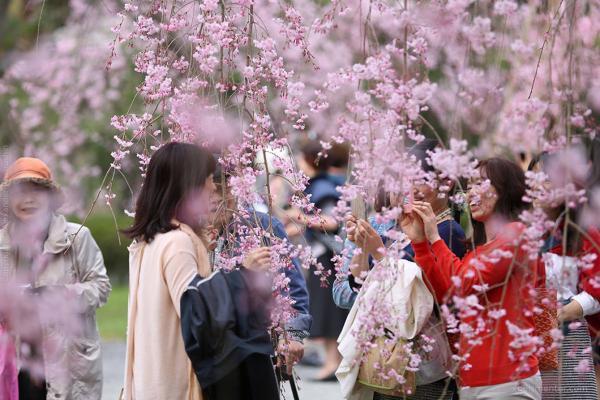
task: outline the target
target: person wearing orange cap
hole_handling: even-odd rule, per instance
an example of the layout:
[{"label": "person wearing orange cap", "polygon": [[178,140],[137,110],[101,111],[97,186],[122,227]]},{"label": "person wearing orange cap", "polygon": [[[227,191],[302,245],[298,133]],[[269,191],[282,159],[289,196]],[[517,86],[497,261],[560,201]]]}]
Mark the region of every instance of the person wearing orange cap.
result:
[{"label": "person wearing orange cap", "polygon": [[[8,223],[0,231],[0,282],[12,282],[36,292],[53,291],[77,300],[77,309],[81,316],[81,328],[76,336],[62,335],[55,326],[43,328],[42,352],[45,378],[45,384],[31,380],[26,370],[19,371],[19,397],[36,399],[99,400],[102,394],[102,365],[99,335],[95,317],[96,309],[106,302],[111,289],[102,254],[88,228],[78,224],[67,222],[64,216],[57,212],[64,199],[59,187],[53,180],[51,171],[44,162],[36,158],[23,157],[18,159],[7,169],[0,190],[7,198]],[[50,342],[56,345],[51,358],[45,353]]]}]

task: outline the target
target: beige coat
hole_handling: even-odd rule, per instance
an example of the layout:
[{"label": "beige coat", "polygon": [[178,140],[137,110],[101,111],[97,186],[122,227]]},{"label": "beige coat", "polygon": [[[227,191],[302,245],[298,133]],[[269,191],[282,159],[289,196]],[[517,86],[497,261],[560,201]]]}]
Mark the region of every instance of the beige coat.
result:
[{"label": "beige coat", "polygon": [[142,242],[133,243],[130,247],[130,285],[124,395],[125,400],[202,400],[201,390],[184,347],[180,324],[180,298],[190,282],[196,274],[207,276],[210,270],[206,248],[201,241],[187,225],[177,223],[180,228],[166,233],[156,235],[150,243]]},{"label": "beige coat", "polygon": [[[56,327],[44,327],[44,345],[59,343],[61,351],[51,364],[45,359],[46,379],[49,387],[47,399],[86,400],[100,400],[102,393],[102,364],[100,340],[95,317],[96,309],[106,302],[111,288],[101,252],[88,229],[77,224],[67,222],[62,215],[52,215],[48,237],[44,244],[43,252],[50,255],[50,261],[34,283],[35,287],[55,285],[64,286],[78,294],[84,311],[83,318],[84,328],[81,337],[70,339],[65,338]],[[0,260],[3,260],[0,270],[0,280],[10,279],[18,268],[28,268],[28,265],[20,265],[16,252],[11,246],[8,227],[4,227],[0,232]],[[66,370],[67,374],[61,373]]]}]

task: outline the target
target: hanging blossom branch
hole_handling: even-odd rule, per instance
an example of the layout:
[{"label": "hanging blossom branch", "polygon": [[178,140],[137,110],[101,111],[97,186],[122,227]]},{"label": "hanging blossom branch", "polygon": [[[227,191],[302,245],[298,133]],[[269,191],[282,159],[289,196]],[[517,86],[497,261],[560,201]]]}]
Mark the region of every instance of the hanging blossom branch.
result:
[{"label": "hanging blossom branch", "polygon": [[[518,3],[514,0],[482,1],[472,8],[472,1],[429,2],[335,1],[325,4],[302,1],[280,4],[265,0],[206,0],[201,2],[155,0],[127,1],[116,19],[78,16],[53,38],[40,39],[37,54],[26,54],[10,67],[0,82],[0,95],[11,96],[9,115],[23,139],[22,153],[44,152],[60,175],[75,177],[99,173],[98,168],[76,168],[64,159],[89,141],[101,142],[106,139],[83,129],[83,116],[103,121],[119,98],[128,56],[134,54],[132,65],[140,79],[130,110],[112,118],[113,161],[101,188],[110,207],[117,200],[113,182],[121,176],[134,182],[143,176],[152,153],[164,143],[173,140],[199,143],[220,151],[220,162],[236,199],[235,234],[227,238],[242,252],[270,241],[274,249],[273,268],[278,293],[284,293],[287,282],[280,272],[296,256],[306,268],[314,264],[318,275],[322,270],[307,248],[280,241],[267,229],[257,229],[247,222],[247,208],[264,199],[255,193],[254,184],[267,173],[267,183],[274,171],[256,161],[256,154],[283,153],[308,133],[318,133],[324,145],[323,157],[332,142],[351,144],[352,169],[350,182],[342,188],[337,214],[340,219],[349,213],[348,202],[362,195],[371,206],[379,189],[402,196],[409,193],[413,185],[425,183],[444,191],[444,181],[477,176],[472,156],[550,151],[567,160],[555,172],[529,173],[527,198],[534,207],[520,217],[526,228],[522,250],[533,258],[546,234],[557,230],[540,210],[543,204],[559,205],[568,211],[586,202],[580,181],[581,156],[565,155],[564,148],[597,135],[600,106],[598,71],[599,5],[594,1],[561,2],[556,10],[545,10],[541,1]],[[462,333],[477,352],[476,334],[459,318],[472,316],[481,334],[494,334],[495,321],[505,310],[483,313],[485,289],[478,296],[454,297],[453,307],[443,307],[444,322],[450,331]],[[471,143],[479,143],[471,152],[458,137],[428,155],[436,173],[426,174],[405,150],[431,132],[457,131]],[[274,166],[293,189],[291,203],[318,224],[319,212],[302,193],[308,179],[297,171],[289,156],[275,157]],[[372,312],[356,333],[364,352],[389,323],[390,305],[380,298],[367,305]],[[86,44],[86,29],[113,26],[107,58],[96,43]],[[524,349],[540,347],[535,337],[512,323],[515,357]],[[280,329],[293,314],[290,301],[281,295],[273,315],[273,326]],[[384,209],[374,217],[380,222],[395,220],[404,211],[398,207]],[[406,241],[402,232],[393,230],[387,234],[402,248]],[[231,253],[220,267],[234,266],[242,253]],[[376,274],[369,281],[384,282],[394,279],[392,275]],[[407,348],[412,368],[417,368],[418,354]],[[547,59],[534,51],[536,47],[550,47]],[[387,249],[388,258],[402,257],[401,250]],[[582,269],[589,268],[590,258],[577,260]],[[267,187],[266,204],[271,204],[271,187]],[[56,124],[46,124],[49,112]],[[460,360],[468,368],[469,354]],[[98,65],[109,73],[96,73]],[[580,224],[569,220],[567,226]]]},{"label": "hanging blossom branch", "polygon": [[[117,148],[112,154],[114,160],[111,167],[121,171],[129,156],[135,153],[140,172],[144,172],[151,154],[164,142],[173,140],[197,143],[221,151],[220,163],[237,206],[234,216],[235,231],[226,233],[232,251],[225,251],[219,268],[231,268],[239,263],[244,254],[268,241],[273,251],[272,268],[275,278],[276,306],[273,312],[273,327],[281,330],[293,315],[292,302],[286,294],[288,282],[280,270],[293,267],[289,260],[297,257],[304,267],[315,266],[317,274],[322,268],[306,247],[293,245],[274,236],[270,225],[265,229],[247,224],[253,219],[250,210],[255,202],[260,201],[255,190],[257,178],[266,173],[269,183],[270,171],[256,168],[255,155],[289,148],[288,137],[276,131],[267,104],[274,93],[280,98],[285,110],[278,124],[289,122],[294,130],[303,130],[306,116],[301,113],[298,96],[302,90],[301,82],[294,82],[294,71],[287,68],[279,50],[300,47],[309,64],[311,58],[302,17],[292,6],[285,6],[283,19],[274,18],[270,11],[265,14],[267,3],[250,1],[207,1],[200,4],[181,2],[154,1],[150,4],[126,3],[119,23],[115,28],[117,42],[126,42],[137,49],[135,69],[144,79],[137,89],[137,96],[145,102],[145,113],[114,116],[111,125],[121,133],[115,137]],[[298,193],[304,190],[307,178],[293,169],[292,160],[278,159],[279,168]],[[314,207],[303,195],[292,198],[292,205],[313,216]],[[274,31],[263,24],[265,17],[279,26],[281,43],[276,43]],[[122,31],[124,27],[131,27],[129,34]],[[272,194],[267,193],[268,203]]]},{"label": "hanging blossom branch", "polygon": [[[597,130],[585,99],[590,93],[593,69],[585,65],[597,65],[593,38],[582,37],[568,25],[597,17],[598,7],[572,9],[586,15],[557,20],[553,47],[591,62],[557,66],[548,77],[544,69],[531,69],[534,50],[527,43],[543,43],[548,18],[533,4],[519,4],[511,0],[484,3],[472,10],[469,1],[425,4],[406,2],[402,5],[371,1],[354,4],[337,0],[324,7],[308,2],[280,6],[264,1],[207,1],[195,3],[154,1],[149,4],[126,4],[123,14],[132,31],[116,35],[136,49],[135,67],[144,79],[136,93],[145,102],[144,113],[118,116],[114,127],[120,131],[113,167],[118,168],[135,152],[142,172],[153,150],[168,140],[192,141],[223,149],[220,160],[237,203],[236,234],[230,238],[243,253],[270,239],[282,257],[273,260],[274,272],[288,265],[291,255],[300,257],[305,267],[316,264],[309,252],[276,240],[268,229],[258,231],[244,223],[246,210],[261,199],[253,189],[260,176],[272,170],[257,166],[256,155],[284,151],[307,130],[318,133],[324,144],[324,158],[331,142],[351,144],[352,169],[350,183],[341,188],[337,214],[340,219],[349,213],[348,202],[361,195],[372,205],[378,189],[405,196],[414,184],[425,183],[446,191],[444,179],[473,178],[477,173],[465,141],[455,140],[429,155],[436,172],[427,175],[405,150],[422,139],[433,124],[422,126],[433,113],[443,129],[451,121],[443,116],[452,114],[468,135],[484,133],[475,152],[479,157],[495,153],[495,145],[510,143],[518,152],[563,148],[568,142],[558,127],[564,126],[564,115],[545,88],[536,87],[531,97],[527,91],[533,77],[559,83],[558,99],[578,99],[566,121],[577,134],[573,137],[592,136]],[[445,308],[445,322],[451,330],[463,333],[476,352],[478,335],[494,333],[495,325],[478,296],[455,297],[453,309]],[[356,333],[363,351],[389,322],[385,300],[368,305],[373,312]],[[533,257],[550,225],[537,208],[521,217],[527,228],[523,250]],[[295,170],[290,158],[278,158],[278,168],[296,193],[304,191],[307,180]],[[515,354],[540,344],[531,334],[513,326]],[[585,201],[579,190],[566,184],[556,188],[569,207]],[[318,212],[304,196],[294,195],[291,205],[318,220]],[[541,177],[530,176],[530,201],[550,195],[537,191]],[[375,217],[380,222],[398,218],[403,209],[385,209]],[[289,301],[274,314],[274,326],[289,317]],[[467,325],[454,323],[464,316],[475,317],[477,328],[475,332]],[[235,265],[242,253],[237,253],[224,262],[223,269]],[[488,65],[485,59],[495,51],[497,64]],[[396,230],[388,234],[404,243],[403,233]],[[384,282],[393,276],[372,277],[371,282]],[[388,257],[401,257],[401,251],[388,251]],[[277,285],[283,291],[286,279],[277,279]],[[417,356],[406,350],[417,369]],[[491,314],[499,318],[505,310],[497,309]],[[584,45],[575,49],[572,40],[580,40]],[[564,29],[569,27],[570,39],[565,39]],[[359,37],[355,26],[365,27]],[[461,361],[468,368],[468,353]],[[266,202],[272,206],[268,187]],[[510,52],[500,47],[509,42]],[[583,79],[572,81],[574,73]]]}]

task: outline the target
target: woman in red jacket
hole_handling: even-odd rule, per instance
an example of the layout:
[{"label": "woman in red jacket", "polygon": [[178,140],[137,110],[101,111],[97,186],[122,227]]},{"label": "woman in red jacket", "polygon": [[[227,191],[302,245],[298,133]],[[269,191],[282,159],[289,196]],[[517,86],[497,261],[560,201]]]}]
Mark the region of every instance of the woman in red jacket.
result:
[{"label": "woman in red jacket", "polygon": [[522,200],[526,187],[524,173],[518,165],[502,158],[492,158],[479,163],[481,180],[470,183],[469,200],[472,217],[477,228],[484,228],[478,233],[475,228],[475,248],[462,259],[455,256],[439,236],[433,211],[426,202],[414,202],[412,210],[402,221],[402,228],[412,242],[417,262],[423,270],[439,302],[444,303],[451,301],[458,310],[461,336],[459,354],[461,358],[459,373],[461,399],[541,399],[541,383],[532,335],[534,327],[533,314],[534,298],[532,294],[534,270],[538,268],[537,260],[530,260],[526,252],[520,248],[519,239],[525,226],[518,222],[519,213],[527,206]]}]

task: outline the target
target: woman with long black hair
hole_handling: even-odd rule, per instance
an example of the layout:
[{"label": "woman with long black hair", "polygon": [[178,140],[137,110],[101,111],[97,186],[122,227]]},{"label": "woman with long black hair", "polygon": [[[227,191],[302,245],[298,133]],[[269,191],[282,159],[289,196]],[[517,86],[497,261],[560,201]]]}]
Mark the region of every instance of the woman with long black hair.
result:
[{"label": "woman with long black hair", "polygon": [[210,209],[209,197],[214,191],[213,174],[216,162],[210,152],[195,145],[172,142],[161,147],[151,158],[136,205],[134,224],[124,232],[135,241],[130,247],[129,301],[124,395],[125,400],[175,399],[202,400],[201,390],[185,350],[180,327],[180,298],[196,274],[205,277],[211,273],[205,244],[196,233],[201,229]]}]

